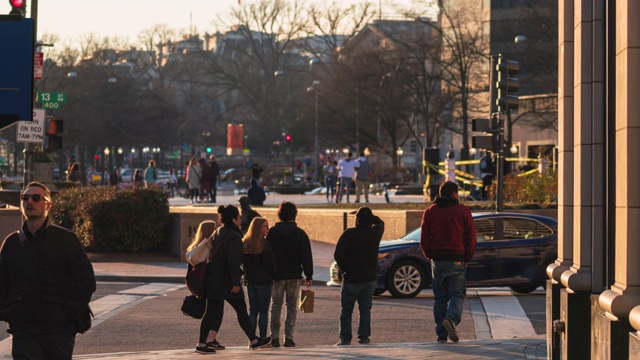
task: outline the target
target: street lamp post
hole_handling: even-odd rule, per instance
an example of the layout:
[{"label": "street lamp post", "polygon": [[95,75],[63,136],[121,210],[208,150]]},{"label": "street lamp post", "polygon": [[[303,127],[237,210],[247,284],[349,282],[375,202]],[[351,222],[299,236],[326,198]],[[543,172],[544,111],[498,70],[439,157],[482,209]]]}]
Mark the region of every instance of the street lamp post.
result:
[{"label": "street lamp post", "polygon": [[321,83],[317,80],[312,81],[312,86],[308,87],[307,90],[309,92],[313,91],[315,96],[315,124],[314,128],[315,132],[314,137],[314,155],[313,153],[314,161],[314,182],[318,183],[318,173],[319,169],[318,164],[318,122],[318,93],[317,86]]}]

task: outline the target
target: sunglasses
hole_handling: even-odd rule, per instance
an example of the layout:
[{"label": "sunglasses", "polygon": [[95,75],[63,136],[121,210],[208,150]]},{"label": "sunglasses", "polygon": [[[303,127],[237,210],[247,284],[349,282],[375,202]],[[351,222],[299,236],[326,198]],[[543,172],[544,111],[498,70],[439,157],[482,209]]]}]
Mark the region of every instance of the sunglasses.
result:
[{"label": "sunglasses", "polygon": [[31,199],[35,202],[39,202],[42,199],[46,200],[44,201],[49,201],[49,199],[43,195],[37,194],[21,194],[20,199],[25,202]]}]

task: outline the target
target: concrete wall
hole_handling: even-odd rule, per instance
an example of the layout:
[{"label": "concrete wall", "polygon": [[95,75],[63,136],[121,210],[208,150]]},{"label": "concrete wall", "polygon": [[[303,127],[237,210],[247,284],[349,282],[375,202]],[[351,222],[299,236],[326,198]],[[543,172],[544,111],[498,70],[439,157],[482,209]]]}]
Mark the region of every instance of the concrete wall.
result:
[{"label": "concrete wall", "polygon": [[10,209],[0,209],[0,242],[8,235],[17,230],[21,228],[22,224],[22,216],[20,210],[16,208]]}]

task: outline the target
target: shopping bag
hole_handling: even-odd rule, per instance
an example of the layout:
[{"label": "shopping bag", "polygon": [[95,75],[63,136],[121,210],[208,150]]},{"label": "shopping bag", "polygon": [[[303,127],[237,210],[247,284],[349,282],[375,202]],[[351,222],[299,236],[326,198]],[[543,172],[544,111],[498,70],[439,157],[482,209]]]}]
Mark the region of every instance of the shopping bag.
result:
[{"label": "shopping bag", "polygon": [[201,319],[204,315],[206,308],[206,299],[204,298],[197,297],[194,295],[185,296],[181,309],[184,315],[189,316],[196,319]]},{"label": "shopping bag", "polygon": [[211,238],[207,238],[201,242],[198,246],[185,254],[187,262],[193,266],[195,266],[203,262],[207,261],[208,256],[211,250]]},{"label": "shopping bag", "polygon": [[304,313],[313,313],[314,307],[314,301],[315,295],[314,291],[313,291],[309,289],[303,289],[300,294],[299,309]]}]

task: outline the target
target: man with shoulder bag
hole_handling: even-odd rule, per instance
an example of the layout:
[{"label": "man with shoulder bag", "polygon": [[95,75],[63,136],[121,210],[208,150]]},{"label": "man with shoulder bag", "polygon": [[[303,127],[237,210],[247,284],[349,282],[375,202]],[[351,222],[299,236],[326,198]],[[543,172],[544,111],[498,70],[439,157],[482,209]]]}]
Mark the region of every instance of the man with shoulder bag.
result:
[{"label": "man with shoulder bag", "polygon": [[30,182],[20,196],[22,213],[25,218],[22,228],[6,237],[0,248],[0,319],[8,322],[8,331],[11,335],[12,355],[13,359],[72,359],[76,333],[86,331],[90,326],[90,311],[89,304],[92,294],[97,289],[93,268],[80,242],[74,233],[64,228],[52,224],[48,215],[52,205],[51,192],[45,185],[37,182]]}]

